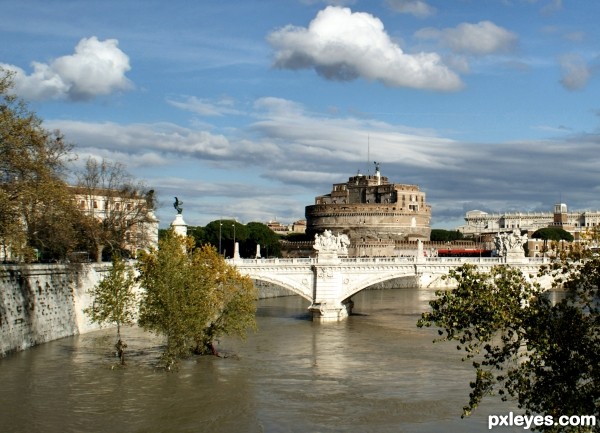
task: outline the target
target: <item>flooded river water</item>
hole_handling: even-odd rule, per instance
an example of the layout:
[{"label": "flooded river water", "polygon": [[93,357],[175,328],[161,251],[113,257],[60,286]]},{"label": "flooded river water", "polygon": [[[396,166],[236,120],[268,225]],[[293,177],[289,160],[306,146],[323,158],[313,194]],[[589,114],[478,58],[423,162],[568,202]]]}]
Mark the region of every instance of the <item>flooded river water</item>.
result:
[{"label": "flooded river water", "polygon": [[[135,328],[125,329],[124,338],[129,345],[128,367],[111,369],[116,360],[108,354],[114,337],[113,329],[60,340],[0,359],[0,432],[43,432],[47,433],[90,432],[232,432],[395,432],[488,432],[488,414],[506,414],[516,406],[491,398],[469,419],[460,419],[461,409],[467,400],[472,372],[469,364],[460,361],[461,353],[450,343],[431,343],[436,334],[435,329],[419,329],[414,325],[434,293],[415,289],[363,291],[354,297],[354,315],[339,323],[312,323],[307,313],[308,302],[296,296],[258,301],[258,330],[244,342],[226,337],[218,346],[227,358],[199,357],[183,361],[178,371],[170,373],[153,368],[160,351],[160,340]],[[523,431],[523,428],[497,428],[501,431]]]}]

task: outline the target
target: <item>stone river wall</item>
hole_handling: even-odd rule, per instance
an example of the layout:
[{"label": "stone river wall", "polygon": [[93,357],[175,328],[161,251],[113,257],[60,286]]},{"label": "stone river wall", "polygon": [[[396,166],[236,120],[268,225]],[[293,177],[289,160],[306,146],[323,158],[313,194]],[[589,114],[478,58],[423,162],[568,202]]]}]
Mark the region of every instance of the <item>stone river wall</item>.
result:
[{"label": "stone river wall", "polygon": [[[96,264],[66,264],[0,265],[0,357],[12,352],[23,350],[42,343],[99,329],[98,325],[90,323],[83,311],[87,307],[93,302],[87,292],[99,282],[110,268],[110,263]],[[259,281],[254,281],[260,299],[294,295],[290,291],[271,284]],[[414,286],[414,279],[400,279],[373,285],[371,289],[410,287]]]},{"label": "stone river wall", "polygon": [[[23,350],[42,343],[99,329],[99,325],[91,324],[82,310],[91,305],[92,301],[88,293],[103,277],[110,267],[109,263],[97,264],[70,264],[66,265],[48,264],[18,265],[0,265],[0,357],[12,352]],[[293,295],[289,291],[272,285],[256,283],[260,299]]]},{"label": "stone river wall", "polygon": [[92,303],[87,291],[98,283],[109,268],[110,264],[70,264],[66,265],[46,264],[36,264],[32,265],[0,265],[0,357],[14,351],[18,351],[49,341],[98,329],[97,325],[90,324],[82,310]]}]

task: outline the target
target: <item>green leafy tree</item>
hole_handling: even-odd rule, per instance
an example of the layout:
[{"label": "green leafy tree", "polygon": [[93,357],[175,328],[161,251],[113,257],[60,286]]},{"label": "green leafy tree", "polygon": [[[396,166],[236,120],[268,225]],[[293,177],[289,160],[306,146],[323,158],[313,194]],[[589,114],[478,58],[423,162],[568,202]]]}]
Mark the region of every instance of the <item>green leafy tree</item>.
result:
[{"label": "green leafy tree", "polygon": [[572,242],[574,238],[572,234],[561,228],[557,227],[547,227],[536,230],[532,235],[532,238],[548,240],[556,241],[565,240],[569,242]]},{"label": "green leafy tree", "polygon": [[456,230],[457,231],[452,231],[441,229],[431,229],[430,241],[440,241],[445,242],[459,240],[465,239],[463,235],[460,231]]},{"label": "green leafy tree", "polygon": [[260,245],[262,254],[266,254],[267,250],[270,256],[280,256],[281,250],[280,237],[265,224],[258,222],[249,222],[246,226],[248,230],[248,238],[242,246],[244,257],[254,257],[256,254],[256,249],[257,245]]},{"label": "green leafy tree", "polygon": [[[494,267],[490,273],[479,272],[475,266],[465,265],[450,272],[449,277],[455,279],[458,284],[455,290],[437,292],[437,298],[430,302],[431,311],[423,313],[418,326],[438,326],[442,341],[454,341],[472,363],[475,373],[468,404],[464,407],[463,416],[469,415],[485,396],[497,393],[505,400],[515,398],[519,406],[528,414],[552,415],[556,419],[563,415],[600,415],[600,312],[599,308],[600,260],[595,259],[576,262],[570,261],[557,262],[549,271],[553,274],[557,285],[561,285],[567,291],[565,299],[553,304],[537,284],[533,284],[519,270],[505,266]],[[535,427],[542,431],[592,431],[583,429],[544,425]],[[600,431],[600,426],[596,426],[594,431]]]},{"label": "green leafy tree", "polygon": [[221,255],[210,244],[195,249],[193,238],[183,238],[170,231],[159,241],[159,250],[141,254],[138,262],[139,280],[144,291],[140,306],[139,324],[145,329],[166,336],[167,344],[162,358],[168,368],[179,358],[186,357],[192,354],[216,353],[214,346],[215,339],[221,335],[228,334],[245,337],[247,329],[255,326],[255,290],[250,279],[239,274],[235,268],[227,264]]},{"label": "green leafy tree", "polygon": [[188,236],[191,236],[195,241],[195,247],[199,247],[204,244],[208,243],[206,236],[204,227],[198,226],[188,226]]},{"label": "green leafy tree", "polygon": [[134,291],[135,279],[133,268],[127,265],[126,262],[116,253],[113,257],[112,266],[109,272],[104,279],[89,292],[93,300],[92,306],[84,310],[92,322],[102,325],[107,324],[114,324],[117,328],[117,342],[115,346],[122,364],[125,364],[125,357],[124,353],[126,346],[121,337],[121,327],[124,325],[130,325],[134,323],[134,316],[138,306],[136,295]]},{"label": "green leafy tree", "polygon": [[212,221],[204,227],[204,242],[214,246],[224,257],[233,257],[234,251],[234,241],[242,244],[248,239],[248,230],[246,226],[234,220],[224,219]]}]

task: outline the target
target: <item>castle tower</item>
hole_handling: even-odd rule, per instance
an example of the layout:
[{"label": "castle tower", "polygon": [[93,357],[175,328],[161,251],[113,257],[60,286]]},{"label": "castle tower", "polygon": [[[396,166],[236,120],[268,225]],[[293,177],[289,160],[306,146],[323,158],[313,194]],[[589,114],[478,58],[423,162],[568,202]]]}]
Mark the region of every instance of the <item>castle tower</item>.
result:
[{"label": "castle tower", "polygon": [[332,191],[328,194],[316,197],[314,205],[306,206],[307,233],[312,235],[329,230],[335,234],[347,234],[353,246],[362,243],[376,243],[412,240],[429,240],[430,234],[431,207],[426,203],[426,194],[416,185],[390,183],[387,177],[381,175],[377,162],[375,175],[366,175],[358,174],[349,178],[347,182],[333,185]]}]

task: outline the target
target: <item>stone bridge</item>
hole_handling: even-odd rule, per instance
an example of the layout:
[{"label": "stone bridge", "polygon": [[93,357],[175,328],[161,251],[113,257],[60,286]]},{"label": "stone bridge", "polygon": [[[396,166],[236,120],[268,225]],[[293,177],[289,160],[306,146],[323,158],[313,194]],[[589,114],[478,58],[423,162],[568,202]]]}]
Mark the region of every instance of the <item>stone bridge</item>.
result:
[{"label": "stone bridge", "polygon": [[334,253],[319,253],[316,258],[276,259],[228,259],[229,263],[236,266],[241,273],[254,279],[274,284],[287,289],[303,297],[312,303],[309,308],[314,320],[327,321],[336,321],[347,317],[352,308],[352,296],[366,288],[380,282],[401,278],[408,279],[412,287],[427,288],[442,288],[447,283],[440,278],[452,269],[467,263],[475,264],[483,271],[501,263],[520,268],[525,275],[536,274],[544,259],[522,257],[512,262],[506,258],[469,258],[465,257],[447,258],[434,257],[430,258],[417,256],[413,257],[361,258],[343,258]]}]

